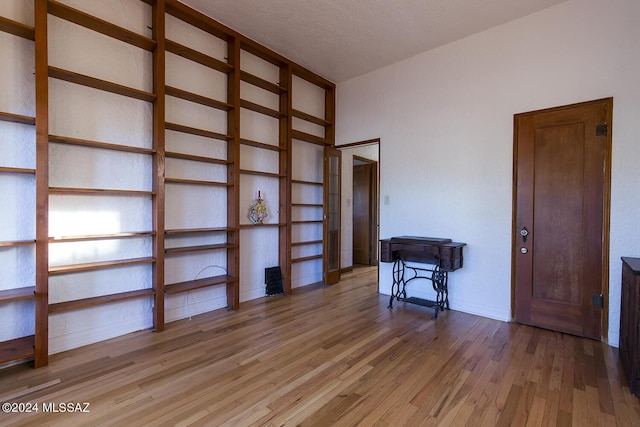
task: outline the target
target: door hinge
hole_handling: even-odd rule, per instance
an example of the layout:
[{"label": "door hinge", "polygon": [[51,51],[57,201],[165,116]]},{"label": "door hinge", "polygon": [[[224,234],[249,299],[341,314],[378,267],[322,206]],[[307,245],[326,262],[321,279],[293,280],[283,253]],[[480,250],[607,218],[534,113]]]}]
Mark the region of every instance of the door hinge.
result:
[{"label": "door hinge", "polygon": [[592,305],[595,307],[603,308],[604,301],[603,300],[603,294],[592,294]]},{"label": "door hinge", "polygon": [[596,126],[596,136],[607,136],[608,131],[608,127],[607,123],[605,123]]}]

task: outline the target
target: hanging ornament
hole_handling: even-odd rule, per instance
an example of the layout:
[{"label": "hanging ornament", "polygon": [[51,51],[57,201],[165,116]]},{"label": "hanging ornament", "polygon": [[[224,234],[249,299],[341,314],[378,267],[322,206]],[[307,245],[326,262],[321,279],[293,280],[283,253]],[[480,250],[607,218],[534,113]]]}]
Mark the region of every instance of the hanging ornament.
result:
[{"label": "hanging ornament", "polygon": [[268,212],[261,195],[260,191],[258,191],[258,198],[253,201],[249,210],[249,218],[253,224],[263,224],[263,222],[268,216]]}]

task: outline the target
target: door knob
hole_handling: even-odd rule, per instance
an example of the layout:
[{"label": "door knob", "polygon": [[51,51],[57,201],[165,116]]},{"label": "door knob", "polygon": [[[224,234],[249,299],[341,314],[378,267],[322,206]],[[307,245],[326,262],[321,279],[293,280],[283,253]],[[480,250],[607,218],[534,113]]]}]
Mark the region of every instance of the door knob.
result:
[{"label": "door knob", "polygon": [[527,228],[525,227],[523,227],[520,232],[520,234],[522,237],[522,238],[523,243],[526,243],[527,237],[529,234],[529,232]]}]

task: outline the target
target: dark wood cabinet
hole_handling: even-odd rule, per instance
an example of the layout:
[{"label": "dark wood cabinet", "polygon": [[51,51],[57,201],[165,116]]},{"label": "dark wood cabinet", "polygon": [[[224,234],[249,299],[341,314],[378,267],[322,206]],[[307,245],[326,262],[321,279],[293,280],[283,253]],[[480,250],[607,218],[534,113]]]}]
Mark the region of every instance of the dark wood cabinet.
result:
[{"label": "dark wood cabinet", "polygon": [[625,373],[629,383],[630,392],[634,395],[640,396],[640,258],[634,258],[622,257],[622,280],[620,330],[620,336],[619,351]]}]

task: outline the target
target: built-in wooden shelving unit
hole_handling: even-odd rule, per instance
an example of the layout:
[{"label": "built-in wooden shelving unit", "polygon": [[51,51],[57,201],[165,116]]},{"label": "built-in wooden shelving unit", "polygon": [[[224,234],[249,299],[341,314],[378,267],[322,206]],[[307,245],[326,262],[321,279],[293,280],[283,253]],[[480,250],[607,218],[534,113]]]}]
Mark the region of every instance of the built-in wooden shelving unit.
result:
[{"label": "built-in wooden shelving unit", "polygon": [[[238,279],[239,272],[237,267],[238,243],[237,213],[233,209],[236,203],[238,184],[234,176],[238,175],[235,152],[237,144],[234,125],[239,107],[234,95],[234,65],[233,38],[218,30],[209,19],[177,3],[167,3],[167,13],[186,24],[197,28],[227,44],[227,59],[216,58],[191,46],[187,46],[168,38],[166,42],[166,51],[225,75],[227,79],[226,99],[217,99],[177,87],[165,84],[164,91],[166,96],[176,98],[226,113],[227,117],[227,131],[223,132],[194,127],[180,123],[164,122],[165,130],[203,137],[226,142],[226,158],[209,157],[173,151],[165,153],[167,159],[181,160],[195,162],[212,170],[222,167],[226,169],[226,181],[218,181],[177,177],[165,177],[164,181],[166,185],[181,185],[185,188],[204,187],[218,187],[227,188],[221,202],[227,204],[228,216],[226,224],[217,224],[213,227],[165,230],[165,238],[170,239],[176,237],[207,236],[211,238],[225,237],[225,243],[185,244],[165,248],[165,256],[183,255],[183,257],[204,252],[224,253],[226,260],[226,274],[219,276],[201,278],[175,283],[165,284],[165,291],[167,295],[199,290],[213,286],[225,285],[227,293],[227,307],[237,310]],[[206,86],[211,82],[201,82]]]},{"label": "built-in wooden shelving unit", "polygon": [[[298,240],[291,241],[294,252],[291,258],[292,263],[298,265],[305,265],[322,261],[322,281],[327,284],[328,265],[327,260],[330,250],[328,239],[327,180],[326,163],[327,155],[325,147],[330,147],[335,144],[334,123],[335,107],[334,86],[299,66],[293,65],[292,75],[324,93],[324,111],[315,110],[310,112],[293,105],[290,112],[292,118],[302,122],[308,126],[297,125],[292,127],[291,134],[292,145],[305,150],[305,144],[323,147],[325,164],[316,166],[322,171],[321,181],[316,178],[310,179],[302,179],[296,176],[292,177],[291,184],[300,190],[295,193],[302,195],[302,199],[293,200],[292,207],[294,214],[291,223],[298,231],[295,235],[303,236]],[[317,191],[322,191],[322,203],[318,200]],[[317,130],[312,134],[309,127]]]},{"label": "built-in wooden shelving unit", "polygon": [[[35,334],[0,342],[0,364],[25,358],[32,358],[36,356],[35,344],[36,338]],[[35,300],[36,292],[36,286],[32,283],[18,283],[16,288],[0,290],[0,305],[12,304],[28,300]],[[35,31],[34,27],[0,16],[0,31],[11,35],[31,41],[35,41]],[[35,127],[36,121],[35,117],[0,110],[0,122],[6,122]],[[5,164],[0,160],[0,178],[5,175],[10,175],[28,177],[35,176],[36,168],[17,167]],[[23,247],[35,247],[36,242],[35,235],[33,239],[19,240],[0,240],[0,251],[7,250],[16,250]],[[36,314],[36,321],[35,330],[40,338],[43,334],[41,320],[42,316]],[[37,303],[42,308],[42,300]],[[0,274],[4,274],[2,269],[0,265]],[[37,188],[33,188],[34,194]],[[3,158],[0,153],[0,159]]]},{"label": "built-in wooden shelving unit", "polygon": [[[323,258],[323,252],[293,257],[291,248],[323,247],[322,237],[292,241],[292,227],[323,226],[321,201],[292,200],[292,186],[300,185],[317,190],[325,183],[292,178],[293,141],[323,146],[334,145],[334,85],[276,53],[175,0],[141,0],[149,5],[151,37],[128,29],[56,0],[34,0],[34,25],[30,26],[0,16],[0,32],[33,41],[35,60],[35,116],[0,110],[0,121],[35,127],[35,168],[0,163],[0,176],[10,174],[34,180],[36,231],[32,239],[0,241],[0,251],[33,246],[35,259],[35,283],[18,284],[18,288],[0,291],[0,304],[14,304],[33,299],[35,308],[35,334],[0,342],[0,363],[33,357],[36,367],[48,364],[49,316],[63,316],[71,310],[92,309],[118,302],[145,298],[153,300],[153,323],[155,331],[163,331],[165,322],[165,299],[171,295],[219,286],[225,287],[227,308],[238,309],[240,305],[240,263],[241,233],[252,233],[259,229],[275,229],[278,237],[278,262],[281,267],[285,293],[292,292],[291,265]],[[138,146],[117,140],[99,141],[57,130],[50,132],[50,85],[61,85],[57,81],[149,104],[152,110],[152,146]],[[131,87],[76,68],[74,64],[50,64],[50,42],[58,36],[49,26],[50,17],[116,40],[130,52],[140,50],[152,54],[152,89]],[[152,201],[152,223],[143,225],[142,230],[124,230],[111,233],[87,232],[52,237],[49,232],[49,200],[86,197]],[[110,156],[132,156],[152,164],[151,188],[127,188],[116,183],[73,185],[49,181],[51,168],[56,166],[57,158],[48,154],[53,146],[57,149],[90,151],[97,162]],[[50,278],[83,277],[75,274],[131,267],[150,268],[152,288],[136,289],[50,303]],[[226,214],[223,219],[210,225],[185,224],[172,228],[166,226],[167,212],[176,191],[215,191],[225,195],[218,200]],[[107,260],[50,265],[49,250],[56,245],[98,243],[111,240],[135,242],[152,241],[151,253],[128,257],[120,253]],[[226,88],[222,96],[212,96],[208,90],[198,91],[193,84],[167,83],[167,62],[176,60],[205,67],[225,79]],[[277,189],[277,196],[270,194],[272,216],[267,223],[259,225],[245,223],[246,206],[240,206],[241,180],[268,182]],[[166,262],[221,253],[226,262],[224,274],[169,283],[166,279]],[[166,115],[168,102],[189,103],[226,118],[225,130],[201,126]],[[325,91],[325,115],[312,114],[294,107],[293,78],[303,79]],[[225,55],[215,55],[182,37],[166,33],[169,19],[178,21],[210,35],[226,44]],[[165,143],[168,133],[201,138],[226,146],[226,156],[197,154],[173,145],[168,150]],[[246,111],[277,122],[277,141],[244,134],[242,116]],[[211,177],[166,174],[167,163],[191,162],[196,170],[211,170]],[[245,150],[257,150],[276,163],[241,167],[241,147]],[[242,58],[247,54],[265,62],[273,71],[270,77],[243,64]],[[293,127],[294,118],[324,129],[323,137]],[[313,219],[297,219],[291,209],[319,211]]]}]

